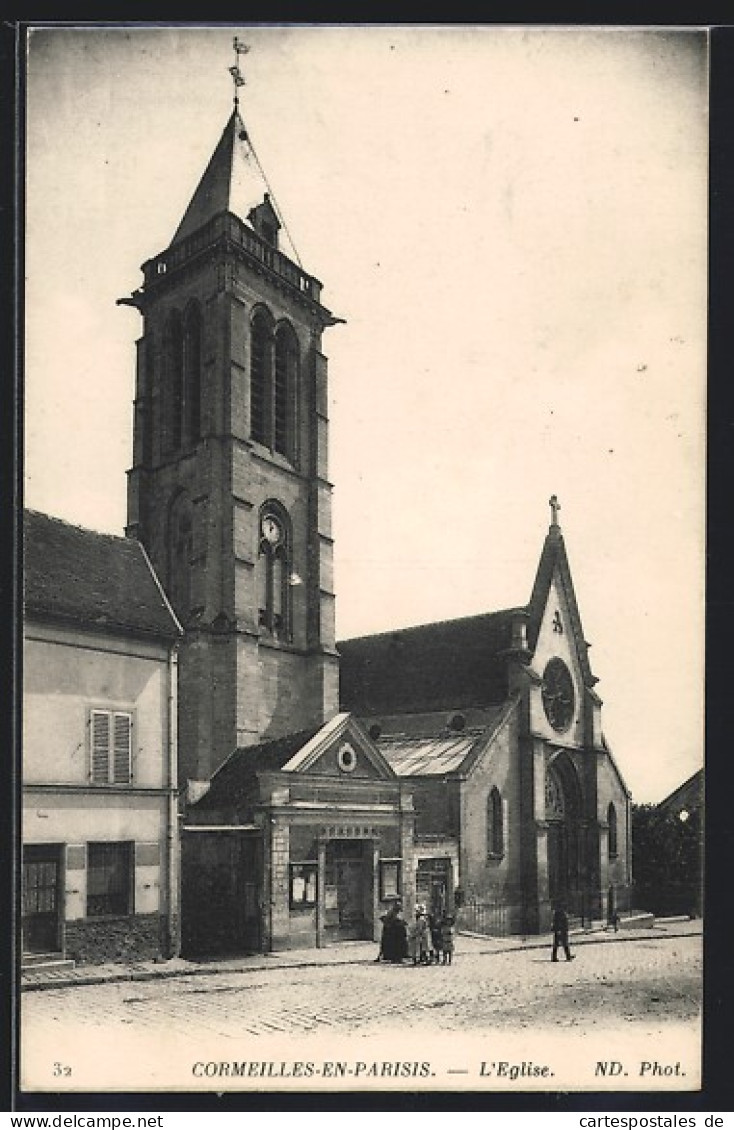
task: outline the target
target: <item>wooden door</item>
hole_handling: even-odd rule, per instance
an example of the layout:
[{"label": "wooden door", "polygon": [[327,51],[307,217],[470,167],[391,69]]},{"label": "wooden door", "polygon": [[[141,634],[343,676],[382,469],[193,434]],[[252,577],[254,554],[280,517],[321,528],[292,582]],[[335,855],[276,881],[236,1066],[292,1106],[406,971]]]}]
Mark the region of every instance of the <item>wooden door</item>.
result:
[{"label": "wooden door", "polygon": [[340,940],[354,940],[372,936],[367,930],[365,918],[365,856],[363,842],[335,841],[328,845],[326,859],[326,880],[327,894],[330,887],[335,892],[336,900],[335,913],[331,922],[327,919],[327,925],[336,926],[336,937]]},{"label": "wooden door", "polygon": [[363,917],[363,889],[362,878],[363,866],[361,860],[341,859],[337,861],[337,891],[340,935],[345,938],[358,938],[362,937]]},{"label": "wooden door", "polygon": [[22,925],[23,950],[27,953],[54,953],[60,950],[60,908],[59,904],[60,878],[60,847],[56,845],[26,845],[23,850]]}]

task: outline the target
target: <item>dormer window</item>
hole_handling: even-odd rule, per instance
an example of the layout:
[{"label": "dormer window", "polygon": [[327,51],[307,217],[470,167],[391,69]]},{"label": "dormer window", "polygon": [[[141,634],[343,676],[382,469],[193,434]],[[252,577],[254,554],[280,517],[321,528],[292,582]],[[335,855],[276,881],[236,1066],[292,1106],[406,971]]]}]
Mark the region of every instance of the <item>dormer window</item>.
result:
[{"label": "dormer window", "polygon": [[281,226],[274,208],[271,202],[269,194],[266,193],[261,204],[251,209],[248,215],[248,219],[257,233],[264,242],[277,249],[278,245],[278,234]]}]

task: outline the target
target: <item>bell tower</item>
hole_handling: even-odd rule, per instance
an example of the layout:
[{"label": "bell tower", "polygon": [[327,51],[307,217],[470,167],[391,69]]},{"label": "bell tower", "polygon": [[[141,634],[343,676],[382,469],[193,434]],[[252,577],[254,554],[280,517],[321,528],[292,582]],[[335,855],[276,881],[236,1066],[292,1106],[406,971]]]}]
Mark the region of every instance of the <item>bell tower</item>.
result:
[{"label": "bell tower", "polygon": [[322,351],[322,331],[339,322],[321,302],[321,284],[280,249],[281,218],[267,187],[238,106],[235,68],[235,108],[169,247],[142,265],[143,286],[121,302],[138,308],[144,321],[138,345],[132,469],[128,472],[128,534],[143,542],[185,631],[179,655],[179,758],[181,779],[206,780],[235,748],[316,726],[338,711],[338,658],[335,645],[330,484],[327,475],[327,363]]}]

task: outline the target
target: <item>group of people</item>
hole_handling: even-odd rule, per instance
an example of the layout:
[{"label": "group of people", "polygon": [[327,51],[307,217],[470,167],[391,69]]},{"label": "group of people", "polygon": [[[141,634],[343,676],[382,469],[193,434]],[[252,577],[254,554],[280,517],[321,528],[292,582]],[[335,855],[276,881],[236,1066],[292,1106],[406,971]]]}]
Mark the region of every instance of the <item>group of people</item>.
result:
[{"label": "group of people", "polygon": [[[427,912],[425,904],[418,904],[415,909],[414,921],[408,923],[404,920],[401,902],[396,901],[381,919],[383,925],[379,953],[375,960],[399,964],[407,960],[412,960],[413,965],[451,964],[454,950],[454,918],[446,914],[440,916]],[[562,949],[568,962],[575,958],[570,951],[568,934],[569,928],[568,916],[564,906],[556,904],[552,924],[553,940],[551,960],[558,961],[558,950]]]},{"label": "group of people", "polygon": [[429,913],[424,904],[418,904],[415,909],[414,920],[408,923],[403,917],[402,904],[397,900],[382,918],[383,926],[379,954],[376,960],[397,963],[412,959],[412,965],[451,964],[454,950],[454,918],[446,914],[442,916]]}]

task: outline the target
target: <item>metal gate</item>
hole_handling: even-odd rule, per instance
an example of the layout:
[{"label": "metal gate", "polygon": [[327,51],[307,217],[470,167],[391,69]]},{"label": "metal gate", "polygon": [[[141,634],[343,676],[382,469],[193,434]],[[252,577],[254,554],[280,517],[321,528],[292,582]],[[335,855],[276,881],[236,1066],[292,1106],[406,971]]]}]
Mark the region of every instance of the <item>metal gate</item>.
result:
[{"label": "metal gate", "polygon": [[510,920],[509,907],[506,901],[498,897],[478,896],[468,896],[457,914],[457,924],[459,929],[471,933],[499,936],[507,936],[510,932]]}]

